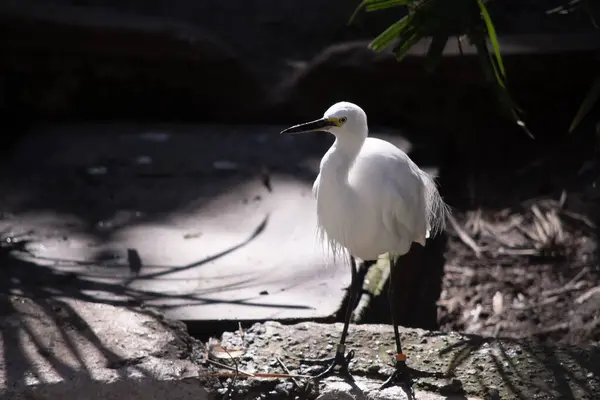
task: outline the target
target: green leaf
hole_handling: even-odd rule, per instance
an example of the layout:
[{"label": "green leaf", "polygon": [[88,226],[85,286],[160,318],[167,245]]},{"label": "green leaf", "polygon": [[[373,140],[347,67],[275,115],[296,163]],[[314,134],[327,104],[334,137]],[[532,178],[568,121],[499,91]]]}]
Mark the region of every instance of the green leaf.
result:
[{"label": "green leaf", "polygon": [[403,29],[405,29],[407,25],[410,20],[410,16],[407,15],[387,28],[387,29],[378,36],[369,44],[369,48],[377,52],[381,51],[390,45],[390,43],[400,35]]},{"label": "green leaf", "polygon": [[439,36],[434,36],[430,44],[425,61],[425,68],[430,72],[432,72],[441,58],[447,42],[449,40],[449,36],[445,35],[437,35]]},{"label": "green leaf", "polygon": [[356,8],[350,18],[348,22],[348,25],[351,25],[354,21],[356,17],[360,11],[364,6],[367,0],[363,0]]},{"label": "green leaf", "polygon": [[371,12],[384,9],[406,5],[411,1],[403,0],[384,0],[382,1],[372,2],[366,5],[365,9],[367,12]]},{"label": "green leaf", "polygon": [[595,79],[593,84],[581,105],[572,122],[569,129],[570,134],[581,122],[584,118],[589,112],[600,97],[600,76]]},{"label": "green leaf", "polygon": [[477,49],[482,68],[486,78],[493,88],[497,98],[501,105],[509,114],[512,119],[529,137],[534,138],[533,135],[519,115],[520,110],[519,109],[512,99],[493,59],[489,53],[485,40],[481,36],[472,38],[472,40]]},{"label": "green leaf", "polygon": [[480,62],[485,75],[486,79],[490,83],[496,83],[502,87],[504,87],[503,81],[498,73],[494,63],[492,61],[488,51],[487,46],[485,42],[478,34],[477,38],[470,34],[470,38],[472,42],[476,47]]},{"label": "green leaf", "polygon": [[421,36],[414,32],[411,36],[401,41],[400,44],[395,47],[393,52],[396,55],[397,61],[401,61],[405,57],[412,46],[418,42],[421,38]]},{"label": "green leaf", "polygon": [[495,54],[497,64],[502,75],[504,78],[506,75],[505,70],[500,52],[500,48],[495,29],[488,11],[483,1],[482,0],[478,0],[479,7],[486,26],[487,31]]},{"label": "green leaf", "polygon": [[361,9],[366,8],[367,12],[399,6],[408,4],[413,0],[363,0],[356,8],[349,20],[348,25],[352,24],[357,16]]}]

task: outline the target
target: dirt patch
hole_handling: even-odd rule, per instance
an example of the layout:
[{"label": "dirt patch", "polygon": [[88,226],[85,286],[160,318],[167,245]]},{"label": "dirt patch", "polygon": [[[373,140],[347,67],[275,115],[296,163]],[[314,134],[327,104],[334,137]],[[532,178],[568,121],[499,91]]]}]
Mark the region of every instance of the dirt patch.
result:
[{"label": "dirt patch", "polygon": [[449,225],[445,272],[441,297],[439,303],[439,322],[442,330],[515,338],[534,336],[552,341],[581,344],[600,341],[600,271],[598,267],[597,230],[600,206],[600,191],[596,184],[600,171],[594,150],[581,145],[575,147],[559,146],[530,157],[528,162],[507,162],[504,171],[484,170],[468,175],[461,192],[464,202],[454,210],[454,221]]}]

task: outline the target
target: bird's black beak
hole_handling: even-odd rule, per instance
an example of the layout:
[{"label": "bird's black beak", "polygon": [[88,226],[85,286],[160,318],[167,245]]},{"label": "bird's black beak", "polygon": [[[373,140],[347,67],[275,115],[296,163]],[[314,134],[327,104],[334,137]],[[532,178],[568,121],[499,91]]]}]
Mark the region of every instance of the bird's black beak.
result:
[{"label": "bird's black beak", "polygon": [[310,132],[327,130],[338,125],[332,120],[328,118],[323,118],[313,121],[296,125],[281,131],[281,134],[293,134]]}]

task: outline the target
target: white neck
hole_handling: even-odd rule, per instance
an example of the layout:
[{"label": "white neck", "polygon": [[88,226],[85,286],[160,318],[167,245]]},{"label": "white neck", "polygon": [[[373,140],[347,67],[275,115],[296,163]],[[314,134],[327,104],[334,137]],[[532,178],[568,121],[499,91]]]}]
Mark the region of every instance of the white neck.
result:
[{"label": "white neck", "polygon": [[325,178],[332,178],[336,180],[340,183],[345,182],[347,179],[349,171],[364,143],[365,138],[352,138],[346,137],[342,139],[337,138],[331,147],[324,156],[321,165],[321,173],[327,177]]}]

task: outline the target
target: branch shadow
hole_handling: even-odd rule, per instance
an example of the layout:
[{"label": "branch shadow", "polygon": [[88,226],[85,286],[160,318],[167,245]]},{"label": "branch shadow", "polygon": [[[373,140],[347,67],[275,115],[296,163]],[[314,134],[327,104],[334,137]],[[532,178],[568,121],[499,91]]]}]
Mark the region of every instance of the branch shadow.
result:
[{"label": "branch shadow", "polygon": [[[113,283],[91,279],[84,273],[67,273],[17,257],[14,252],[22,251],[25,242],[12,240],[10,244],[0,247],[0,262],[2,266],[0,273],[3,277],[0,284],[0,293],[8,295],[16,292],[37,299],[52,298],[62,296],[91,302],[107,304],[115,306],[125,306],[145,303],[157,299],[184,300],[190,305],[197,304],[221,303],[278,308],[302,309],[308,307],[289,304],[267,304],[250,300],[252,299],[228,300],[224,299],[214,300],[205,295],[224,290],[241,289],[253,279],[246,279],[227,285],[213,288],[199,294],[172,294],[134,288],[130,287],[132,282],[136,279],[152,279],[161,277],[167,274],[203,266],[246,245],[259,236],[264,230],[268,221],[267,216],[251,234],[248,238],[238,244],[207,258],[186,265],[170,268],[165,271],[152,274],[138,275],[134,278],[128,278],[122,283],[117,282]],[[115,295],[106,297],[95,295],[95,293],[106,293]],[[59,263],[61,259],[50,259]],[[165,305],[163,310],[173,306]]]},{"label": "branch shadow", "polygon": [[[105,366],[118,372],[121,377],[135,369],[140,377],[148,376],[149,372],[136,365],[142,360],[125,359],[104,345],[89,324],[67,300],[72,300],[111,305],[153,315],[153,311],[144,309],[144,303],[159,299],[179,300],[191,305],[198,304],[221,303],[278,308],[307,308],[292,304],[265,304],[258,299],[215,300],[206,296],[211,293],[177,295],[130,288],[131,278],[123,282],[104,282],[90,279],[83,274],[67,273],[20,258],[18,254],[24,252],[27,242],[6,238],[0,244],[0,294],[2,307],[0,315],[0,323],[3,327],[1,337],[3,348],[3,363],[6,367],[6,386],[15,387],[33,379],[39,384],[48,384],[43,380],[50,374],[56,379],[68,381],[75,378],[93,381],[94,367],[90,365],[80,347],[81,342],[85,342],[105,360]],[[269,218],[265,218],[247,239],[235,246],[206,259],[178,268],[178,270],[200,266],[238,249],[254,240],[265,228]],[[64,344],[64,354],[53,354],[53,344],[56,340]],[[38,325],[41,320],[46,321],[41,330]],[[150,279],[159,277],[163,274],[150,275]],[[242,285],[249,280],[243,280],[234,285]],[[40,371],[39,363],[47,364]],[[225,288],[214,288],[217,292]],[[176,305],[165,305],[165,309]]]},{"label": "branch shadow", "polygon": [[[525,400],[535,398],[594,399],[600,388],[600,349],[594,346],[586,346],[552,345],[533,339],[492,338],[474,335],[462,334],[463,339],[440,350],[439,355],[443,358],[449,358],[446,374],[450,376],[471,376],[467,384],[475,386],[470,388],[478,393],[484,393],[492,398],[500,393],[502,398],[507,397]],[[490,365],[492,370],[484,370],[483,365]]]},{"label": "branch shadow", "polygon": [[[34,299],[29,297],[1,294],[3,307],[0,321],[3,326],[0,337],[5,375],[4,387],[21,387],[26,381],[30,385],[44,385],[58,380],[67,381],[81,378],[92,381],[94,377],[94,356],[102,359],[105,367],[115,371],[119,378],[125,378],[129,372],[119,366],[127,365],[131,369],[135,370],[138,376],[149,377],[150,372],[132,363],[106,346],[83,317],[67,302],[55,299]],[[93,349],[84,351],[86,344]]]}]

